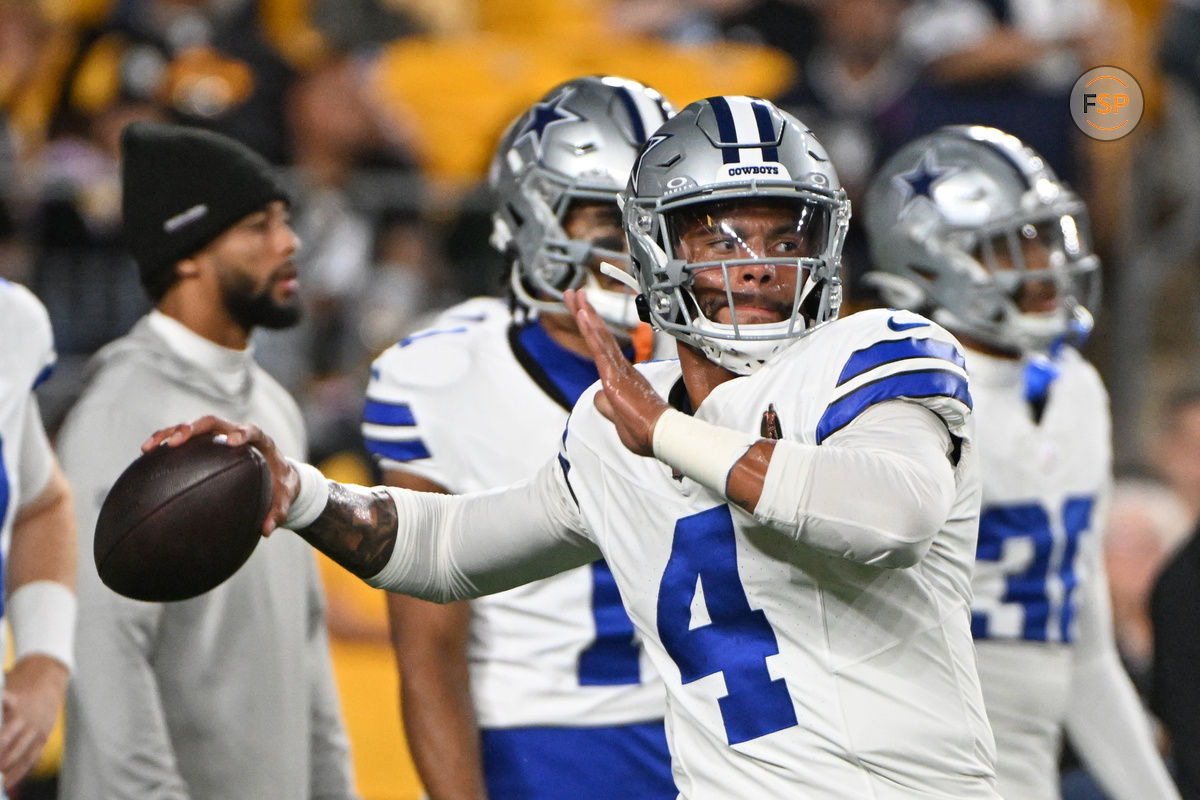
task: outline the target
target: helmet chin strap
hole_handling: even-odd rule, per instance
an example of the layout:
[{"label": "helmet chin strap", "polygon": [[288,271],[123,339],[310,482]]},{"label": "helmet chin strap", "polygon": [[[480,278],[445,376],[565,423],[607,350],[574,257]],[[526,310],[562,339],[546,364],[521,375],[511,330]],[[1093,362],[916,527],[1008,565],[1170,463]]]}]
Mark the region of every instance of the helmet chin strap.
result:
[{"label": "helmet chin strap", "polygon": [[641,288],[636,278],[624,270],[604,260],[600,265],[600,271],[605,275],[617,281],[630,288],[636,293],[641,293]]},{"label": "helmet chin strap", "polygon": [[[637,311],[635,293],[609,290],[601,287],[594,274],[589,270],[585,279],[583,287],[586,291],[588,300],[598,314],[614,332],[627,336],[641,321]],[[603,264],[601,270],[608,264]],[[629,285],[623,281],[623,285]]]},{"label": "helmet chin strap", "polygon": [[[590,268],[575,266],[585,272],[582,288],[586,290],[589,302],[615,335],[626,338],[641,323],[636,306],[636,294],[601,288]],[[560,295],[559,299],[545,299],[533,296],[525,287],[518,270],[514,269],[510,283],[513,291],[519,302],[527,308],[543,313],[569,313]],[[616,267],[606,262],[600,268],[610,267],[604,272],[627,286],[633,281],[631,288],[637,289],[636,281]],[[625,276],[626,280],[611,273]]]}]

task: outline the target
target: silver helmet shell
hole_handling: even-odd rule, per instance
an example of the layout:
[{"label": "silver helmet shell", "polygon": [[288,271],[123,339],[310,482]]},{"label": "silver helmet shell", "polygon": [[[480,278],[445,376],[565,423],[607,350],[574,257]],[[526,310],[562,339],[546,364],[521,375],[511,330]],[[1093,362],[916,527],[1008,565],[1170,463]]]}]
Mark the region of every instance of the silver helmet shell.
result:
[{"label": "silver helmet shell", "polygon": [[[719,96],[692,103],[653,133],[638,158],[625,194],[624,221],[644,313],[655,326],[701,351],[709,360],[737,374],[750,374],[786,346],[837,316],[841,302],[840,257],[850,216],[850,204],[823,146],[807,126],[765,99],[742,96]],[[793,202],[804,225],[819,228],[808,233],[816,247],[804,257],[747,259],[689,263],[680,250],[672,223],[679,213],[707,204],[716,207],[763,200]],[[705,318],[691,289],[696,271],[720,266],[728,280],[728,269],[750,263],[791,266],[799,270],[789,318],[776,323],[738,325],[735,309],[731,325]]]},{"label": "silver helmet shell", "polygon": [[622,249],[601,248],[588,241],[570,239],[564,230],[564,219],[575,201],[616,203],[642,142],[675,111],[660,93],[638,82],[613,76],[587,76],[561,83],[511,123],[500,140],[488,174],[495,203],[491,244],[514,261],[510,284],[517,301],[526,308],[547,312],[564,312],[563,290],[588,285],[590,300],[607,322],[621,328],[632,328],[638,321],[632,295],[600,289],[588,265],[598,259],[619,265],[629,260]]},{"label": "silver helmet shell", "polygon": [[[1045,352],[1066,338],[1087,336],[1099,293],[1099,261],[1092,251],[1086,207],[1038,154],[1014,136],[986,126],[948,126],[907,144],[888,160],[873,179],[865,198],[865,226],[876,271],[866,275],[888,304],[928,313],[942,325],[993,346],[1017,353]],[[1022,312],[1017,297],[1026,282],[1053,280],[1059,305],[1054,311]],[[1038,238],[1049,250],[1048,269],[1027,269],[1021,240]]]}]

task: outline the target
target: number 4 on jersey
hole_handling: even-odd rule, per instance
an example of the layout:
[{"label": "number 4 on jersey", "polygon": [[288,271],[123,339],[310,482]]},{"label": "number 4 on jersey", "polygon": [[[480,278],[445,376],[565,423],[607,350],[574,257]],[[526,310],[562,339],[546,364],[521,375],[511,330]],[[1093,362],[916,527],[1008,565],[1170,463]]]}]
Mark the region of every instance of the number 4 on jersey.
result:
[{"label": "number 4 on jersey", "polygon": [[[763,611],[751,609],[738,572],[734,525],[729,507],[724,505],[679,520],[675,527],[671,554],[660,584],[657,612],[658,632],[666,650],[679,668],[684,685],[716,673],[723,673],[727,694],[718,701],[729,744],[740,743],[799,724],[785,681],[770,678],[765,659],[779,652],[777,639]],[[701,593],[710,622],[693,627],[693,608],[697,593]]]}]

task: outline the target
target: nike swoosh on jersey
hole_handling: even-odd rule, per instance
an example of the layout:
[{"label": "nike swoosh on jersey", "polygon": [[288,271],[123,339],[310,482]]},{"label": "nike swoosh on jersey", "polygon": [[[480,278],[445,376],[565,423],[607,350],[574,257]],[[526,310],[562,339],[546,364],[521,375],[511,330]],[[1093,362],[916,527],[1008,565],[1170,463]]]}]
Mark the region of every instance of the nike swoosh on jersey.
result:
[{"label": "nike swoosh on jersey", "polygon": [[929,322],[913,322],[905,323],[896,321],[894,316],[887,319],[887,325],[891,330],[899,332],[915,328],[927,326]]}]

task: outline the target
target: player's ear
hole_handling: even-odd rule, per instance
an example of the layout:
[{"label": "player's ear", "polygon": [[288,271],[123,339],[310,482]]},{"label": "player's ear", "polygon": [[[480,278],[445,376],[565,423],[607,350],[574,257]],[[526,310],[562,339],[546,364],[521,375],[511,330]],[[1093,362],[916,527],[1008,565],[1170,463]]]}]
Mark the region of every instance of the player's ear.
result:
[{"label": "player's ear", "polygon": [[197,277],[201,271],[201,265],[199,261],[201,254],[189,257],[177,261],[174,268],[176,280],[186,278]]}]

